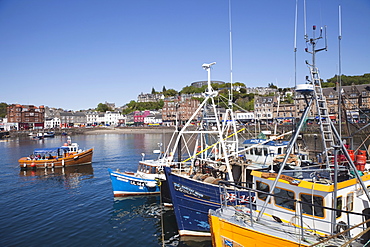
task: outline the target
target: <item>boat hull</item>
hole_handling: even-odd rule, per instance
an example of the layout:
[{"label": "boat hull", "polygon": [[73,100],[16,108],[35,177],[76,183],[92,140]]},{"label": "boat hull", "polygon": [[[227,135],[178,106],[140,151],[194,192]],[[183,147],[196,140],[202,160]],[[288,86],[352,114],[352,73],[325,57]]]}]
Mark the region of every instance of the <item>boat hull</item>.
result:
[{"label": "boat hull", "polygon": [[52,168],[65,167],[70,166],[83,165],[90,164],[92,163],[93,149],[93,148],[90,149],[80,153],[75,154],[71,154],[67,157],[55,159],[56,158],[50,159],[33,160],[26,157],[22,157],[22,158],[18,160],[21,169],[31,169]]},{"label": "boat hull", "polygon": [[252,228],[241,227],[241,226],[228,221],[212,214],[209,214],[209,222],[211,226],[212,243],[214,247],[233,246],[267,246],[286,247],[307,246],[311,246],[300,242],[302,243],[298,243],[293,241],[288,240],[288,239],[257,231]]},{"label": "boat hull", "polygon": [[[208,222],[208,211],[211,209],[215,210],[220,207],[220,193],[219,186],[216,184],[207,183],[176,174],[171,172],[171,168],[165,166],[165,172],[170,192],[178,227],[180,236],[210,236],[210,226]],[[240,192],[239,191],[240,197],[244,198],[244,205],[248,206],[249,197],[250,195],[248,191]],[[231,196],[235,195],[231,189],[226,196]]]},{"label": "boat hull", "polygon": [[160,193],[160,188],[157,180],[151,179],[145,179],[138,177],[136,177],[134,173],[129,173],[115,172],[110,169],[108,169],[109,174],[111,179],[114,197],[142,196],[145,195],[155,195]]}]

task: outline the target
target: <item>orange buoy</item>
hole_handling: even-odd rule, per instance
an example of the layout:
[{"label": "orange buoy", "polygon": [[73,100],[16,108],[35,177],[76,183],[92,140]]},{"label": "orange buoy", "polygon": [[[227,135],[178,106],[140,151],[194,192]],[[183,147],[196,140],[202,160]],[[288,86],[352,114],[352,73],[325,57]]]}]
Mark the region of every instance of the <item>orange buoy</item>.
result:
[{"label": "orange buoy", "polygon": [[354,150],[347,150],[348,153],[352,161],[355,161],[355,157]]},{"label": "orange buoy", "polygon": [[364,171],[366,163],[367,156],[366,155],[366,151],[364,150],[358,150],[356,157],[356,161],[355,162],[356,168],[360,171]]}]

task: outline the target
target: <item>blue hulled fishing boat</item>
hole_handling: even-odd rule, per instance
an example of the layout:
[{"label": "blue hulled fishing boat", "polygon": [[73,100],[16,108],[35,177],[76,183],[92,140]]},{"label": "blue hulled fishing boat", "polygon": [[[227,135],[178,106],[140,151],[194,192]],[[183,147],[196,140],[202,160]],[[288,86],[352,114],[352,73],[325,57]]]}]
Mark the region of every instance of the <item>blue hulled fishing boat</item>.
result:
[{"label": "blue hulled fishing boat", "polygon": [[[212,89],[210,78],[210,72],[211,66],[216,63],[203,64],[203,68],[208,71],[208,87],[204,95],[204,99],[192,116],[181,129],[178,133],[176,140],[173,146],[171,160],[169,161],[171,165],[165,167],[165,174],[168,185],[180,235],[197,236],[210,236],[210,229],[208,221],[208,213],[209,209],[217,209],[220,205],[220,194],[218,184],[219,181],[235,181],[246,186],[247,182],[243,167],[249,164],[244,155],[245,150],[240,150],[238,136],[243,129],[238,129],[231,108],[227,109],[221,120],[220,110],[215,103],[215,97],[218,93]],[[227,196],[231,198],[235,196],[235,190],[239,191],[239,201],[243,201],[244,205],[248,208],[249,200],[255,196],[247,191],[240,191],[235,187],[229,186]],[[189,167],[188,172],[184,173],[174,172],[174,168],[181,166]],[[229,97],[229,103],[232,101]]]}]

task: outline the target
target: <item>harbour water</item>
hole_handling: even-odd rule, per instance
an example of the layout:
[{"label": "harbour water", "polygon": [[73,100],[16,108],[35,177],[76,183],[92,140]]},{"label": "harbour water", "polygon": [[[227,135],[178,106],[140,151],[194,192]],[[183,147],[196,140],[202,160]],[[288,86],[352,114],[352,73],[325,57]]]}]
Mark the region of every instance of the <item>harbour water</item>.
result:
[{"label": "harbour water", "polygon": [[143,153],[149,158],[155,158],[154,149],[158,149],[158,143],[167,141],[164,134],[151,134],[114,134],[76,135],[72,136],[72,141],[79,143],[81,148],[95,147],[92,165],[64,169],[29,171],[21,171],[17,162],[19,158],[31,154],[34,148],[53,147],[61,145],[66,142],[66,137],[60,136],[43,140],[35,140],[28,138],[15,138],[0,142],[0,246],[173,246],[212,246],[210,241],[197,242],[180,240],[178,236],[174,216],[172,210],[162,210],[160,206],[160,200],[158,196],[128,198],[124,199],[114,199],[107,168],[135,171]]}]

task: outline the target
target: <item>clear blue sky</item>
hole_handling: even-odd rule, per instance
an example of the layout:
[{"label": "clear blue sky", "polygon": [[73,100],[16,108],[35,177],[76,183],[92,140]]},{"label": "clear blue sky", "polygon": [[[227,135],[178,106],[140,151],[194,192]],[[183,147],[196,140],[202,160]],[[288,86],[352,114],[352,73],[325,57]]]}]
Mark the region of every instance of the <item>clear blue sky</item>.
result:
[{"label": "clear blue sky", "polygon": [[[153,87],[159,92],[163,88],[179,90],[193,82],[207,79],[207,73],[200,67],[204,63],[217,62],[212,71],[212,80],[230,81],[229,32],[229,0],[188,0],[184,1],[150,0],[0,0],[0,102],[40,105],[75,110],[94,108],[100,103],[111,102],[119,106],[136,99],[141,92],[150,93]],[[269,82],[284,88],[295,86],[294,74],[294,30],[295,0],[232,0],[233,82],[244,82],[248,87],[267,86]],[[370,0],[307,0],[307,30],[311,37],[312,25],[328,26],[328,51],[319,53],[317,63],[324,81],[338,73],[338,5],[342,6],[342,30],[341,53],[342,75],[360,75],[370,72]],[[308,71],[304,61],[311,58],[304,50],[303,0],[299,0],[297,43],[297,83],[303,83]]]}]

